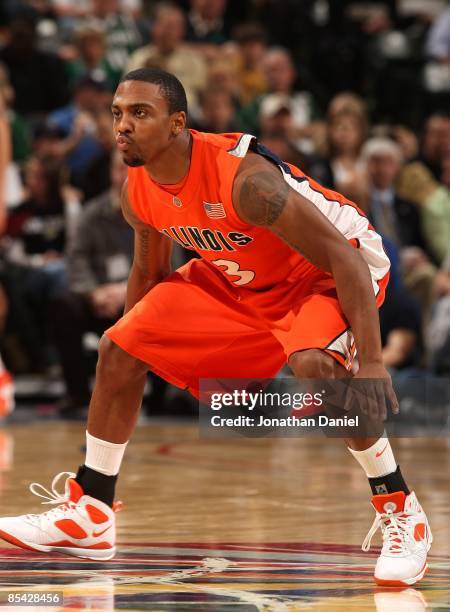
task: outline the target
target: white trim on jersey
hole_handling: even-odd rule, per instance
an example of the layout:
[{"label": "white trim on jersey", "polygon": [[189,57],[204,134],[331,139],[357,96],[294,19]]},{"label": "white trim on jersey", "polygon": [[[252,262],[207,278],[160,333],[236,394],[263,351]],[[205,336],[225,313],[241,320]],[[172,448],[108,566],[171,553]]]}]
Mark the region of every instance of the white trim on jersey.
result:
[{"label": "white trim on jersey", "polygon": [[319,191],[312,188],[307,177],[301,177],[301,181],[296,180],[295,177],[285,172],[283,168],[279,166],[285,180],[292,188],[315,205],[341,233],[348,240],[355,239],[359,240],[359,249],[370,270],[375,296],[379,291],[378,282],[386,275],[390,268],[390,261],[383,248],[381,236],[369,227],[369,220],[360,214],[357,209],[349,204],[342,204],[338,201],[328,199]]},{"label": "white trim on jersey", "polygon": [[228,150],[228,153],[239,158],[244,158],[247,153],[251,142],[255,137],[250,134],[243,134],[239,139],[234,148]]}]

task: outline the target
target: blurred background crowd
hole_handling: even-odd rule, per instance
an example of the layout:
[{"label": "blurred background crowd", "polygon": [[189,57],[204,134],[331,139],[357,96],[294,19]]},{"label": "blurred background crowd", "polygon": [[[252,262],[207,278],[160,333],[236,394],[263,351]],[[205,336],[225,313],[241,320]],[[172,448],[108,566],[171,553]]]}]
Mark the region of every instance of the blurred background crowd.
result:
[{"label": "blurred background crowd", "polygon": [[[124,305],[126,280],[132,257],[132,233],[121,217],[118,194],[127,171],[114,151],[110,109],[113,93],[122,74],[138,67],[162,67],[178,76],[186,88],[190,110],[189,125],[194,129],[216,132],[242,131],[252,133],[281,158],[296,165],[325,186],[341,192],[361,206],[383,238],[392,263],[392,281],[381,316],[385,363],[396,376],[450,375],[450,4],[443,0],[392,0],[376,1],[326,0],[189,0],[157,3],[149,0],[1,0],[0,15],[0,351],[7,370],[0,369],[0,415],[10,410],[13,376],[19,399],[44,405],[50,397],[60,415],[75,416],[87,405],[95,360],[95,339],[120,316]],[[153,376],[146,402],[147,409],[179,397],[162,381]],[[175,266],[191,256],[177,249]]]}]

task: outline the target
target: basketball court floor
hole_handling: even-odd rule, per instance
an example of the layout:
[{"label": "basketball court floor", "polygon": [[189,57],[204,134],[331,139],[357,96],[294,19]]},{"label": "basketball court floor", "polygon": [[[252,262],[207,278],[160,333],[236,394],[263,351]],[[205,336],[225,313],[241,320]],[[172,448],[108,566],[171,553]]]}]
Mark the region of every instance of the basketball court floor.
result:
[{"label": "basketball court floor", "polygon": [[[54,607],[14,606],[16,610],[72,609],[182,611],[337,611],[358,610],[395,611],[450,610],[450,438],[400,439],[393,444],[407,480],[415,489],[430,518],[434,536],[429,572],[417,588],[397,589],[378,589],[371,579],[379,543],[367,554],[359,548],[374,518],[365,477],[340,440],[320,438],[248,440],[200,440],[196,425],[140,425],[128,449],[119,483],[118,496],[125,504],[118,516],[118,554],[113,561],[100,563],[58,555],[45,555],[22,550],[0,542],[0,605],[7,607],[7,594],[21,592],[61,592],[65,601]],[[75,471],[83,459],[84,425],[46,421],[34,424],[16,424],[0,431],[0,511],[2,515],[48,510],[28,490],[28,483],[37,481],[48,488],[55,474],[64,470]]]}]

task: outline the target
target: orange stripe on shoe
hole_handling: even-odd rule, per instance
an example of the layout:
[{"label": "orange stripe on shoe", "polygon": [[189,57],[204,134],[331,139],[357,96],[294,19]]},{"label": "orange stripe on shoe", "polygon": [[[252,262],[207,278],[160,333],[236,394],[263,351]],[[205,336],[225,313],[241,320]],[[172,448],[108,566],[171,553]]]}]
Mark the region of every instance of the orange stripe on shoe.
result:
[{"label": "orange stripe on shoe", "polygon": [[108,521],[108,517],[106,514],[96,507],[90,504],[86,504],[85,508],[91,520],[96,524],[100,524],[105,522]]},{"label": "orange stripe on shoe", "polygon": [[39,550],[28,545],[19,540],[13,536],[1,530],[0,531],[0,537],[11,544],[15,545],[21,548],[29,550],[41,552]]},{"label": "orange stripe on shoe", "polygon": [[77,503],[84,494],[84,492],[81,486],[75,479],[69,478],[67,481],[66,486],[68,487],[69,497],[72,502]]},{"label": "orange stripe on shoe", "polygon": [[111,549],[113,548],[110,543],[106,542],[101,542],[87,547],[85,548],[94,549]]},{"label": "orange stripe on shoe", "polygon": [[67,535],[76,539],[82,539],[87,537],[87,533],[74,521],[70,519],[63,519],[55,522],[55,526]]},{"label": "orange stripe on shoe", "polygon": [[58,541],[47,543],[46,546],[53,547],[62,547],[81,548],[85,548],[83,547],[78,545],[68,540],[62,540]]},{"label": "orange stripe on shoe", "polygon": [[72,542],[67,540],[62,540],[60,541],[52,542],[47,544],[47,546],[54,547],[65,547],[76,548],[81,550],[98,549],[112,549],[113,547],[108,542],[103,542],[88,546],[83,546]]}]

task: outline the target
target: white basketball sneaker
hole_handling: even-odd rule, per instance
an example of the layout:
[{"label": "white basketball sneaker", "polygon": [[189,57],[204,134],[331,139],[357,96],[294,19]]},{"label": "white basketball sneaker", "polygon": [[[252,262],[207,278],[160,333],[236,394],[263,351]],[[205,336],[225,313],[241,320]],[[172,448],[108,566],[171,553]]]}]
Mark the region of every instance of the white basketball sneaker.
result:
[{"label": "white basketball sneaker", "polygon": [[[44,552],[57,552],[84,558],[99,560],[109,560],[115,555],[115,511],[119,509],[118,504],[112,509],[106,504],[92,497],[85,495],[80,485],[74,480],[75,474],[68,472],[62,472],[53,479],[51,492],[38,483],[31,484],[30,489],[34,494],[47,500],[42,504],[59,504],[54,508],[39,515],[31,514],[14,517],[0,518],[0,537],[8,542],[23,548]],[[67,475],[64,494],[58,493],[56,485],[60,478]]]},{"label": "white basketball sneaker", "polygon": [[390,494],[375,495],[372,499],[372,504],[376,512],[375,520],[362,546],[363,551],[369,550],[372,537],[380,527],[382,532],[383,542],[381,553],[377,561],[374,577],[377,584],[383,586],[407,586],[415,584],[423,577],[428,567],[426,560],[432,541],[432,536],[427,518],[418,501],[414,492],[407,495],[403,492],[397,492]]}]

